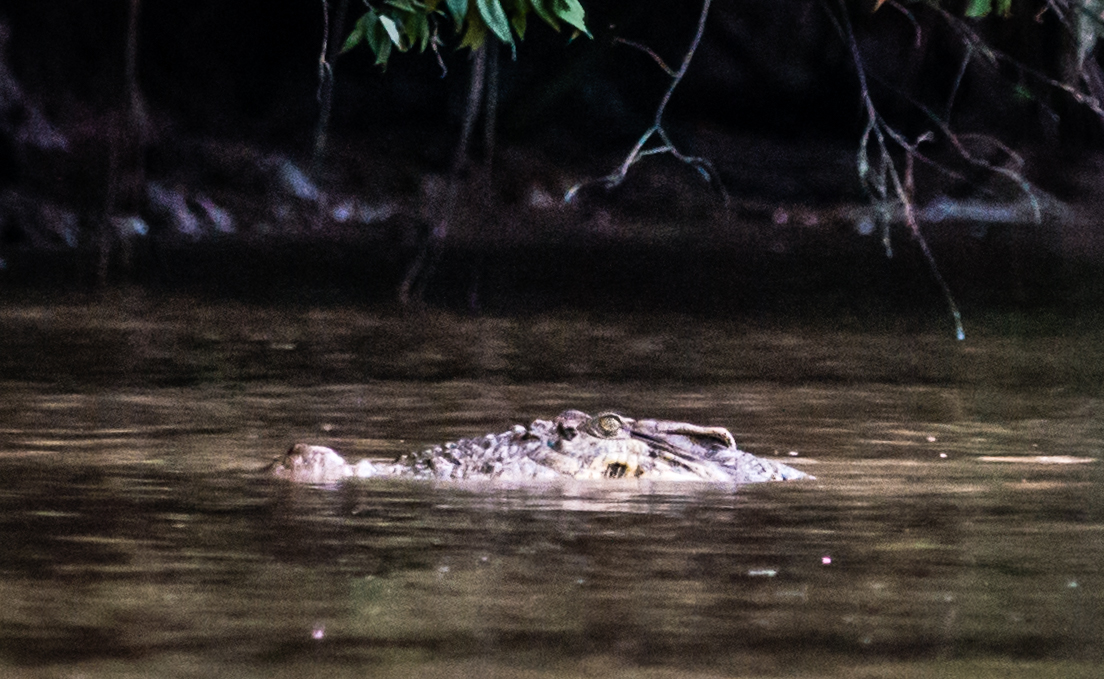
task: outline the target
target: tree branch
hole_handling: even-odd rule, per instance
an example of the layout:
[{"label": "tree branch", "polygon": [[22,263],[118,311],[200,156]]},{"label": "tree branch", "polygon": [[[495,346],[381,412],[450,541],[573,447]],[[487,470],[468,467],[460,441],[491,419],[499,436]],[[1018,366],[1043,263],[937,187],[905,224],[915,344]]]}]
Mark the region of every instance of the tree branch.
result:
[{"label": "tree branch", "polygon": [[[619,167],[612,173],[598,179],[577,183],[565,193],[564,201],[569,204],[583,187],[597,183],[609,190],[623,183],[629,170],[641,157],[663,153],[669,153],[680,161],[694,167],[709,183],[718,185],[727,204],[728,196],[712,163],[708,159],[682,154],[673,143],[664,129],[662,121],[665,110],[675,90],[685,75],[703,36],[711,0],[704,0],[695,34],[678,70],[674,71],[651,49],[639,43],[618,38],[614,41],[634,47],[648,54],[672,78],[656,110],[651,127],[643,133]],[[655,134],[664,143],[645,149],[645,147]]]},{"label": "tree branch", "polygon": [[[869,88],[864,65],[849,17],[845,0],[838,0],[839,18],[829,9],[828,13],[848,45],[859,82],[863,107],[866,115],[866,124],[860,139],[857,161],[860,181],[864,187],[874,195],[875,201],[882,208],[883,242],[888,256],[892,256],[890,233],[889,205],[891,195],[902,207],[905,222],[917,242],[933,276],[944,296],[953,319],[958,340],[965,340],[965,335],[960,312],[949,287],[942,275],[928,244],[920,229],[912,194],[912,165],[916,152],[915,147],[924,137],[911,144],[898,132],[884,122],[875,106]],[[899,145],[906,155],[906,176],[903,180],[887,144],[887,136]],[[872,163],[869,148],[872,137],[875,143],[876,160]]]}]

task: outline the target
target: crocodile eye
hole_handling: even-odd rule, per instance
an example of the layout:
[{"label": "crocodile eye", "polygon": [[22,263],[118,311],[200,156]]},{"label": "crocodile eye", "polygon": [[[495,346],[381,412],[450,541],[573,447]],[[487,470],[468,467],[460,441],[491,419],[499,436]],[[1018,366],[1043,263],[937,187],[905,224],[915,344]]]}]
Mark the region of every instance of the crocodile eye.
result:
[{"label": "crocodile eye", "polygon": [[569,441],[573,440],[578,433],[576,427],[563,423],[559,423],[557,428],[559,436],[564,440]]},{"label": "crocodile eye", "polygon": [[604,413],[595,417],[591,422],[593,430],[600,435],[606,437],[612,437],[619,433],[624,426],[624,422],[620,416],[615,413]]}]

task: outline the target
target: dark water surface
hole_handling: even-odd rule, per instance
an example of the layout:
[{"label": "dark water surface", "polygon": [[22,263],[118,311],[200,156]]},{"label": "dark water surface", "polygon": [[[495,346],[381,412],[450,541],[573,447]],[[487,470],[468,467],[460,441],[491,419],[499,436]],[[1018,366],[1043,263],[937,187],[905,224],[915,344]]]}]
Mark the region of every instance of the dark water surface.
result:
[{"label": "dark water surface", "polygon": [[[966,343],[955,343],[946,329],[887,324],[873,328],[676,317],[569,315],[480,320],[435,313],[408,318],[366,311],[259,308],[128,295],[105,301],[8,302],[0,317],[0,677],[549,677],[583,676],[1096,677],[1104,668],[1104,327],[1095,320],[989,316],[977,320]],[[332,488],[298,487],[266,479],[259,469],[295,439],[330,444],[352,457],[392,455],[432,443],[554,415],[567,406],[727,426],[747,451],[781,456],[819,477],[813,482],[748,486],[735,493],[703,486],[584,485],[530,490],[361,481]]]}]

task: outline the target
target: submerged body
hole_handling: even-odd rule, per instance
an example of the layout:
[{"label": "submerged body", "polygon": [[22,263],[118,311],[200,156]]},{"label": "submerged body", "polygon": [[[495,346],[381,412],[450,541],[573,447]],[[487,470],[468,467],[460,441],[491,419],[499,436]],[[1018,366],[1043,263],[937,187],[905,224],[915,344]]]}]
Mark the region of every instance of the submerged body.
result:
[{"label": "submerged body", "polygon": [[348,477],[393,477],[444,480],[498,480],[511,483],[550,481],[562,479],[642,479],[668,481],[704,481],[736,484],[809,478],[805,473],[782,463],[759,458],[738,449],[728,429],[661,420],[636,420],[609,412],[592,417],[578,410],[567,410],[551,421],[537,419],[527,427],[517,425],[503,433],[465,439],[402,456],[390,463],[364,460],[352,465],[330,448],[298,443],[268,468],[274,476],[307,483],[332,483]]}]

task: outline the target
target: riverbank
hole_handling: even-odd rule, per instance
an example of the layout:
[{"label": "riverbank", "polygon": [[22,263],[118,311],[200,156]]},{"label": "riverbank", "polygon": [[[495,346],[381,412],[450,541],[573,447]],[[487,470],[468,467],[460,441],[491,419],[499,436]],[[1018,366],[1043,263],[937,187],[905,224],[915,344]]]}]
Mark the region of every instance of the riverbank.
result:
[{"label": "riverbank", "polygon": [[[491,175],[474,168],[457,185],[460,199],[450,206],[448,180],[433,171],[446,145],[398,137],[383,141],[344,140],[316,173],[280,152],[208,140],[177,141],[158,149],[128,208],[106,218],[30,181],[0,194],[0,286],[9,289],[80,290],[135,285],[152,290],[249,299],[386,302],[396,299],[401,282],[423,252],[425,267],[414,286],[416,301],[473,312],[539,311],[565,307],[720,312],[808,309],[939,309],[947,305],[932,268],[900,214],[882,212],[859,194],[847,165],[849,148],[824,146],[803,153],[796,143],[767,149],[750,143],[717,149],[727,155],[771,152],[773,168],[752,178],[729,162],[727,195],[708,186],[689,168],[663,158],[634,167],[625,184],[612,191],[590,187],[565,203],[566,191],[616,163],[614,158],[558,163],[537,149],[505,148]],[[1058,198],[1042,190],[987,200],[930,195],[917,200],[921,231],[954,298],[965,307],[1088,309],[1104,300],[1104,232],[1097,227],[1091,171],[1069,171],[1081,183]],[[810,158],[835,159],[811,169]]]}]

